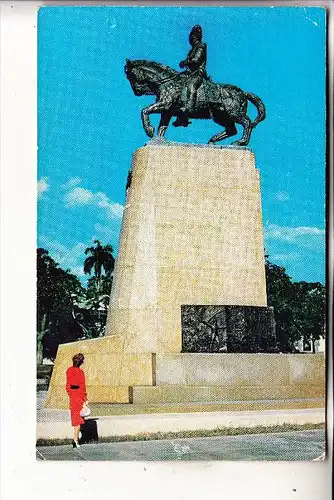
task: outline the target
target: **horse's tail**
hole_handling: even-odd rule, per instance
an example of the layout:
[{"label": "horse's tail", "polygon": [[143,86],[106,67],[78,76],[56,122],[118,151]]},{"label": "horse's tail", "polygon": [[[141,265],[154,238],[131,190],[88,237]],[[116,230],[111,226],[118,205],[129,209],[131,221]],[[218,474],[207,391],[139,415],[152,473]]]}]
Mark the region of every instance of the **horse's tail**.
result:
[{"label": "horse's tail", "polygon": [[254,128],[259,122],[263,121],[266,117],[266,112],[264,104],[260,98],[256,95],[252,93],[246,92],[246,98],[256,107],[258,111],[258,115],[252,123],[252,127]]}]

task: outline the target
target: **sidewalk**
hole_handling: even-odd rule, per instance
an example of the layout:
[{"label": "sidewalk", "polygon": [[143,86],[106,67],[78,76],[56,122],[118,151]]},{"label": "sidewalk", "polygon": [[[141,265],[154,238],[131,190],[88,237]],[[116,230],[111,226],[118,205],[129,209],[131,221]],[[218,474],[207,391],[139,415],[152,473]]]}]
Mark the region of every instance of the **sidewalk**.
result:
[{"label": "sidewalk", "polygon": [[131,460],[150,461],[185,460],[189,461],[236,460],[321,460],[325,451],[325,430],[314,430],[313,431],[291,432],[268,434],[197,438],[175,439],[169,440],[110,443],[86,444],[77,449],[73,449],[71,445],[53,446],[38,446],[36,456],[38,460],[120,460],[124,461]]},{"label": "sidewalk", "polygon": [[[222,411],[178,413],[158,413],[104,416],[98,415],[98,432],[101,437],[131,435],[142,433],[167,432],[175,432],[187,430],[210,430],[219,427],[248,427],[281,425],[285,423],[290,424],[296,424],[321,423],[325,422],[325,410],[321,408],[309,408],[305,409],[282,409],[247,411]],[[73,431],[70,422],[70,410],[58,410],[44,409],[43,404],[46,392],[39,392],[37,402],[37,439],[53,439],[72,438]],[[93,406],[92,417],[95,416]]]}]

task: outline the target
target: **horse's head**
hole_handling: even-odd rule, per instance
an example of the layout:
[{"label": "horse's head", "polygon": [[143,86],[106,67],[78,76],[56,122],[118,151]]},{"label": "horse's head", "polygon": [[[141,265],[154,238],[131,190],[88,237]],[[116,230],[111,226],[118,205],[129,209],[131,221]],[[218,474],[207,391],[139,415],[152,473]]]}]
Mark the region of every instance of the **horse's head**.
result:
[{"label": "horse's head", "polygon": [[171,79],[178,76],[178,72],[167,66],[153,61],[141,60],[131,60],[127,59],[124,69],[125,69],[125,73],[131,85],[135,95],[155,95],[162,85]]},{"label": "horse's head", "polygon": [[136,60],[132,60],[126,59],[126,63],[124,67],[125,72],[126,76],[130,83],[134,93],[137,96],[146,95],[150,95],[154,94],[152,87],[152,77],[146,70],[145,61]]}]

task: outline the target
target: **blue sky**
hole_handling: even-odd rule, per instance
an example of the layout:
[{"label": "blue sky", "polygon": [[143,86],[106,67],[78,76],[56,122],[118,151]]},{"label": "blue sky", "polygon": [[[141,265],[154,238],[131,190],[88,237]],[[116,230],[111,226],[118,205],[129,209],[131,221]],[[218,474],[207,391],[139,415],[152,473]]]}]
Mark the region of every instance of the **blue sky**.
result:
[{"label": "blue sky", "polygon": [[[316,7],[46,7],[39,10],[38,40],[38,245],[44,247],[61,266],[70,269],[84,281],[82,267],[85,249],[97,237],[104,244],[111,243],[117,252],[126,180],[133,152],[149,140],[141,127],[140,112],[143,107],[153,102],[153,96],[135,97],[124,74],[125,58],[157,60],[176,68],[189,49],[188,34],[193,24],[202,24],[203,38],[208,46],[207,71],[216,82],[234,84],[261,97],[267,107],[267,118],[253,131],[250,146],[255,153],[257,166],[260,170],[265,247],[271,261],[284,267],[294,280],[324,281],[325,195],[325,10]],[[219,126],[209,121],[195,121],[186,129],[170,127],[166,135],[167,140],[206,144],[211,135],[219,131]],[[219,144],[230,144],[234,138]]]}]

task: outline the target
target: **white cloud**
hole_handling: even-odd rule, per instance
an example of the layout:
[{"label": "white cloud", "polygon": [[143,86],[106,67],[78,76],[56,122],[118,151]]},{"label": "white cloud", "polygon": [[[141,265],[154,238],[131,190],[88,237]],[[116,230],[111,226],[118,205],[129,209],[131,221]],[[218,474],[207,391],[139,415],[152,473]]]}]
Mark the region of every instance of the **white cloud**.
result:
[{"label": "white cloud", "polygon": [[62,189],[71,189],[76,186],[82,182],[82,179],[78,177],[71,177],[66,183],[61,186]]},{"label": "white cloud", "polygon": [[75,187],[70,191],[66,194],[64,198],[66,203],[66,206],[69,207],[80,205],[84,205],[92,203],[94,196],[94,194],[90,191],[86,189],[79,187]]},{"label": "white cloud", "polygon": [[124,208],[123,205],[120,204],[116,202],[111,202],[105,194],[101,192],[97,192],[95,196],[96,204],[101,208],[105,209],[108,216],[112,219],[118,219],[122,217]]},{"label": "white cloud", "polygon": [[65,194],[64,199],[67,207],[71,207],[83,205],[89,205],[96,206],[99,208],[101,208],[110,219],[121,219],[123,213],[124,207],[120,203],[114,202],[109,199],[105,193],[101,192],[94,193],[90,190],[79,187],[75,187]]},{"label": "white cloud", "polygon": [[48,178],[46,177],[44,177],[39,180],[38,179],[37,187],[37,191],[38,199],[40,199],[43,193],[47,191],[48,191],[49,187]]},{"label": "white cloud", "polygon": [[273,225],[268,225],[264,227],[264,233],[266,241],[270,241],[275,240],[290,244],[292,244],[315,251],[324,251],[325,234],[325,230],[321,228],[305,226],[293,227]]},{"label": "white cloud", "polygon": [[281,262],[294,261],[299,259],[299,254],[297,253],[291,252],[293,253],[281,253],[270,255],[270,259],[273,261]]},{"label": "white cloud", "polygon": [[314,227],[303,226],[295,227],[282,226],[274,225],[269,225],[264,228],[266,239],[276,239],[289,242],[296,242],[300,237],[311,236],[318,236],[325,237],[325,230],[320,228]]},{"label": "white cloud", "polygon": [[282,202],[290,200],[290,194],[284,191],[280,191],[275,194],[275,199]]},{"label": "white cloud", "polygon": [[92,239],[97,239],[102,238],[106,240],[108,242],[114,242],[114,244],[119,237],[119,230],[116,230],[109,226],[106,226],[99,223],[94,224],[94,228],[97,233],[97,235]]},{"label": "white cloud", "polygon": [[86,257],[84,253],[85,249],[88,248],[86,244],[80,242],[72,247],[68,247],[64,245],[59,242],[44,236],[40,237],[41,246],[47,250],[48,250],[51,256],[64,270],[69,269],[73,272],[79,276],[83,276],[83,263]]}]

